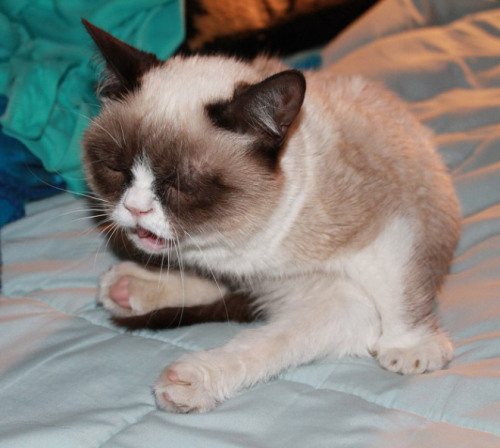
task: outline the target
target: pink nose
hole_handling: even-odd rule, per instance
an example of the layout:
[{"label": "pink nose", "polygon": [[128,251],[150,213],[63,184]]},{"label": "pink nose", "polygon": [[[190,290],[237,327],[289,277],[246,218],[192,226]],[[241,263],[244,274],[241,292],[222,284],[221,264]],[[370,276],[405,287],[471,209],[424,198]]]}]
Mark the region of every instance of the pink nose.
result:
[{"label": "pink nose", "polygon": [[137,217],[151,213],[153,210],[153,208],[146,208],[148,207],[140,208],[134,207],[129,205],[125,205],[125,208],[133,215],[131,216]]}]

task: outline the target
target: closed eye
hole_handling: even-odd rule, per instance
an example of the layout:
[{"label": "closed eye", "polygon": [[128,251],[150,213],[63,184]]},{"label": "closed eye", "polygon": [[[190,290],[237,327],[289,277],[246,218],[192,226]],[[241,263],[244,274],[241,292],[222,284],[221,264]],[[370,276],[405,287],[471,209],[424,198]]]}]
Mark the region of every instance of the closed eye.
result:
[{"label": "closed eye", "polygon": [[132,174],[129,168],[124,165],[126,164],[120,164],[113,161],[109,161],[103,160],[102,164],[106,169],[105,174],[115,181],[121,184],[128,185],[132,180]]},{"label": "closed eye", "polygon": [[195,194],[196,193],[196,189],[185,185],[181,185],[181,184],[177,182],[172,182],[174,183],[169,184],[169,188],[175,192],[184,196],[191,196]]},{"label": "closed eye", "polygon": [[93,163],[101,165],[107,168],[108,170],[116,172],[123,172],[127,170],[128,168],[123,161],[118,160],[114,157],[110,157],[109,155],[103,155],[105,156],[98,157],[98,159]]},{"label": "closed eye", "polygon": [[196,192],[196,188],[191,184],[187,182],[179,176],[178,170],[173,169],[170,174],[164,178],[162,183],[167,190],[176,194],[184,196],[193,196]]},{"label": "closed eye", "polygon": [[116,173],[122,173],[124,170],[121,168],[115,165],[108,163],[104,163],[104,164],[108,170],[112,171]]}]

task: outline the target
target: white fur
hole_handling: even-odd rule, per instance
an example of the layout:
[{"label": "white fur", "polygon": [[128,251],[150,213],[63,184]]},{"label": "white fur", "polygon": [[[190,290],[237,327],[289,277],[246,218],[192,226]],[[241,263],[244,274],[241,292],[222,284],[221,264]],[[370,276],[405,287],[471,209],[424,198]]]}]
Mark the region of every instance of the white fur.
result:
[{"label": "white fur", "polygon": [[[444,333],[435,333],[424,327],[411,328],[405,320],[403,296],[406,260],[411,256],[413,242],[411,228],[403,218],[395,218],[374,241],[362,250],[344,254],[325,263],[323,272],[301,274],[296,272],[291,280],[273,280],[262,278],[259,285],[251,285],[269,311],[269,322],[261,327],[243,331],[224,346],[204,352],[186,355],[165,369],[155,387],[156,398],[162,408],[176,412],[204,412],[230,397],[242,388],[270,378],[286,368],[309,362],[322,357],[351,355],[364,356],[375,353],[381,364],[389,370],[406,373],[419,373],[429,369],[439,368],[452,357],[452,348]],[[103,279],[101,299],[112,312],[118,314],[107,293],[109,275]],[[213,301],[217,295],[195,288],[198,295],[190,295],[185,304],[201,303],[202,292]],[[194,277],[185,277],[184,290],[192,290],[189,282],[199,281]],[[134,315],[144,311],[131,299]],[[166,294],[158,305],[166,306]],[[177,379],[170,379],[173,371]],[[122,274],[113,274],[115,280]],[[284,207],[280,212],[288,215]],[[279,221],[278,216],[270,219]]]},{"label": "white fur", "polygon": [[[286,368],[309,362],[324,356],[361,355],[374,354],[386,369],[403,373],[417,373],[442,367],[452,356],[451,344],[444,333],[425,324],[413,325],[407,321],[405,294],[406,269],[414,250],[416,230],[408,219],[395,215],[387,219],[381,232],[364,246],[333,253],[327,260],[300,261],[284,242],[296,226],[315,191],[316,173],[324,162],[322,156],[337,145],[340,133],[335,120],[345,117],[334,109],[344,107],[354,131],[366,118],[350,109],[354,98],[360,95],[366,84],[360,77],[337,82],[336,89],[328,89],[322,83],[304,104],[301,123],[280,162],[286,182],[277,206],[260,229],[236,245],[226,241],[217,234],[190,235],[179,244],[178,250],[186,264],[208,272],[232,277],[258,298],[258,304],[268,313],[268,322],[261,327],[244,330],[224,346],[203,352],[186,355],[165,369],[155,387],[156,400],[162,408],[177,412],[204,412],[232,396],[242,388],[270,378]],[[220,58],[209,58],[202,64],[194,58],[176,60],[146,74],[143,79],[142,94],[131,100],[131,108],[141,115],[146,122],[160,126],[173,122],[177,128],[187,128],[201,143],[210,123],[203,111],[203,105],[214,99],[230,98],[234,89],[234,79],[257,83],[263,78],[254,67]],[[153,191],[153,173],[145,158],[134,166],[132,185],[124,194],[113,214],[113,219],[123,227],[133,229],[138,225],[165,239],[175,239],[175,234]],[[185,276],[183,286],[184,304],[200,303],[204,292],[209,302],[217,296],[213,283],[196,288],[195,277]],[[110,289],[122,275],[118,267],[113,273],[105,275],[101,284],[101,302],[114,313],[120,313],[110,297]],[[152,308],[151,301],[142,305],[134,295],[130,297],[132,312],[136,314]],[[167,279],[157,281],[174,292],[178,289],[178,277],[170,287]],[[156,295],[157,305],[180,303]],[[127,271],[127,275],[141,279],[141,274]],[[373,143],[374,149],[384,148],[383,143]],[[331,127],[324,133],[325,119]],[[334,105],[327,108],[321,101]],[[143,212],[133,214],[131,208]]]},{"label": "white fur", "polygon": [[141,163],[136,163],[132,170],[132,174],[134,178],[132,186],[125,191],[123,198],[123,206],[129,210],[136,210],[143,214],[154,209],[154,202],[153,187],[154,177],[149,166],[143,162]]},{"label": "white fur", "polygon": [[[304,271],[286,257],[282,243],[305,204],[309,179],[291,175],[280,202],[265,227],[241,247],[232,249],[222,246],[206,247],[201,257],[199,243],[185,250],[183,256],[186,262],[241,277],[249,273],[258,274],[259,282],[252,282],[249,286],[269,312],[269,322],[260,328],[244,331],[224,346],[205,352],[186,355],[165,370],[155,387],[156,398],[161,407],[175,412],[204,412],[230,397],[242,388],[270,378],[284,369],[326,356],[365,355],[375,353],[380,363],[389,370],[406,373],[419,373],[425,370],[439,368],[452,357],[451,343],[442,332],[435,333],[425,326],[413,328],[405,321],[404,296],[405,267],[413,250],[413,230],[404,218],[394,218],[373,241],[361,250],[341,254],[316,266],[317,272]],[[123,274],[120,265],[104,277],[101,286],[101,302],[116,315],[140,314],[160,307],[209,303],[219,297],[214,286],[203,285],[199,288],[190,282],[199,282],[199,278],[186,276],[181,284],[169,283],[168,277],[148,280],[177,293],[177,300],[172,300],[172,294],[143,294],[141,298],[131,296],[131,310],[127,312],[117,306],[109,297],[109,289]],[[151,190],[152,180],[151,170],[143,162],[134,168],[134,182],[117,208],[118,217],[125,223],[136,222],[163,237],[170,235],[168,220]],[[134,218],[126,206],[153,210],[144,216]],[[263,275],[266,269],[275,269],[282,273],[279,279],[271,280]],[[284,157],[283,169],[291,174],[295,171],[294,162]],[[128,274],[138,283],[143,275],[135,271]],[[294,274],[292,280],[286,281],[282,275],[287,272]],[[174,371],[179,381],[168,379]],[[180,284],[183,292],[177,291]]]},{"label": "white fur", "polygon": [[[361,251],[328,262],[329,273],[294,277],[291,281],[263,281],[259,290],[262,302],[273,303],[269,323],[257,329],[246,330],[222,347],[200,353],[188,354],[167,368],[156,385],[155,391],[158,402],[165,409],[177,412],[204,412],[230,397],[242,388],[270,378],[286,368],[309,362],[324,356],[365,355],[375,352],[382,365],[392,371],[406,373],[419,373],[441,367],[452,358],[451,344],[443,332],[435,333],[424,327],[412,329],[405,321],[403,294],[404,290],[403,278],[406,259],[412,255],[412,233],[404,219],[397,218],[368,246]],[[180,381],[169,380],[169,372],[175,372]]]},{"label": "white fur", "polygon": [[[213,244],[211,238],[204,235],[192,237],[193,247],[184,247],[183,256],[186,262],[194,264],[206,269],[210,269],[223,273],[228,273],[238,277],[246,277],[254,275],[263,275],[271,269],[277,269],[282,270],[288,268],[289,261],[287,256],[283,251],[283,241],[288,235],[308,199],[308,187],[311,183],[310,177],[306,174],[298,176],[294,173],[299,172],[298,163],[306,167],[302,172],[311,174],[314,172],[312,163],[307,154],[303,154],[303,158],[291,157],[285,154],[282,159],[281,164],[282,169],[289,180],[284,187],[279,203],[264,226],[256,234],[251,235],[240,245],[236,247]],[[203,248],[203,257],[200,257],[200,248]]]},{"label": "white fur", "polygon": [[[136,161],[132,169],[133,178],[131,186],[125,191],[117,205],[113,211],[112,216],[113,220],[122,227],[126,229],[134,229],[138,226],[150,231],[162,239],[175,240],[176,236],[171,227],[160,203],[155,196],[153,189],[153,184],[155,179],[151,169],[148,164],[147,159]],[[129,232],[129,238],[146,251],[153,251],[141,245],[140,240],[135,234]]]},{"label": "white fur", "polygon": [[143,88],[141,97],[138,97],[134,107],[140,109],[145,120],[161,127],[168,123],[174,123],[180,127],[185,126],[202,140],[209,124],[203,111],[203,106],[213,101],[232,97],[235,79],[245,79],[251,82],[259,81],[260,74],[254,70],[249,70],[247,64],[230,62],[223,58],[206,58],[201,65],[197,56],[190,58],[174,58],[168,61],[165,66],[149,71],[143,78]]},{"label": "white fur", "polygon": [[[367,355],[367,345],[374,343],[378,337],[377,316],[373,307],[363,301],[355,284],[345,280],[332,281],[323,277],[312,277],[300,284],[280,285],[280,294],[284,292],[292,303],[289,308],[262,327],[243,331],[224,346],[204,352],[186,355],[167,368],[155,387],[158,403],[167,410],[176,411],[204,412],[230,397],[243,387],[248,387],[259,381],[267,380],[286,368],[309,362],[328,355]],[[297,305],[312,294],[316,294],[314,302],[307,307]],[[167,374],[171,371],[176,372],[185,384],[170,380]]]},{"label": "white fur", "polygon": [[[115,316],[125,317],[145,314],[164,307],[178,307],[202,305],[210,303],[223,297],[227,290],[224,286],[204,278],[185,272],[181,272],[174,270],[166,270],[166,271],[146,269],[133,262],[125,262],[114,265],[101,277],[98,301]],[[129,297],[129,308],[120,307],[110,296],[110,289],[125,277],[128,281]]]}]

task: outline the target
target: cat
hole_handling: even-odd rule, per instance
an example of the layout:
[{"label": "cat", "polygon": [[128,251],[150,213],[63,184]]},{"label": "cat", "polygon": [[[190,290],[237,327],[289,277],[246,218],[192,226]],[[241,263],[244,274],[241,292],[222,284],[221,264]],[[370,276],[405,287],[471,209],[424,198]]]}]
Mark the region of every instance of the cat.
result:
[{"label": "cat", "polygon": [[450,177],[433,145],[431,132],[413,118],[405,105],[386,89],[359,76],[339,76],[327,70],[303,73],[286,67],[279,60],[260,56],[250,63],[222,56],[175,56],[164,62],[152,55],[128,45],[84,20],[85,26],[103,55],[106,74],[100,88],[102,109],[83,135],[83,159],[90,187],[106,204],[108,216],[143,253],[163,259],[163,273],[129,261],[117,264],[101,277],[98,301],[119,320],[159,315],[170,309],[185,312],[190,324],[214,311],[221,321],[239,313],[242,321],[259,315],[265,323],[244,329],[223,346],[185,355],[165,368],[153,389],[159,407],[170,412],[207,412],[241,390],[271,378],[284,370],[328,356],[373,356],[387,370],[406,374],[442,369],[453,357],[453,346],[432,312],[433,300],[448,271],[459,234],[460,211]]}]

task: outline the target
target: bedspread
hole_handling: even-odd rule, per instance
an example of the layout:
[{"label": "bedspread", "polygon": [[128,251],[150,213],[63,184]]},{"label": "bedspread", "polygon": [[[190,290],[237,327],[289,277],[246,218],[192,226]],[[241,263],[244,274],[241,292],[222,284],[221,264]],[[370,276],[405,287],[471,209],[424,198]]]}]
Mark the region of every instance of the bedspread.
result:
[{"label": "bedspread", "polygon": [[462,235],[449,277],[435,304],[441,321],[455,342],[456,356],[446,369],[421,375],[400,376],[383,370],[375,360],[364,358],[327,359],[284,372],[270,382],[255,386],[205,414],[173,415],[156,409],[151,387],[161,370],[184,353],[221,344],[240,331],[242,325],[231,323],[207,324],[156,332],[145,330],[127,332],[111,323],[105,310],[95,304],[98,276],[117,260],[108,247],[104,233],[88,218],[86,199],[63,194],[28,205],[26,217],[2,228],[3,288],[0,304],[0,447],[5,448],[58,447],[84,448],[171,447],[434,447],[500,447],[500,5],[498,1],[436,0],[385,0],[321,52],[323,63],[339,73],[358,73],[383,82],[408,101],[415,114],[435,131],[437,144],[452,173],[464,215]]}]

